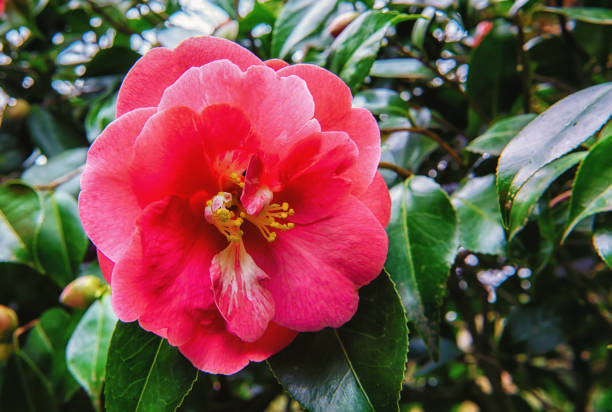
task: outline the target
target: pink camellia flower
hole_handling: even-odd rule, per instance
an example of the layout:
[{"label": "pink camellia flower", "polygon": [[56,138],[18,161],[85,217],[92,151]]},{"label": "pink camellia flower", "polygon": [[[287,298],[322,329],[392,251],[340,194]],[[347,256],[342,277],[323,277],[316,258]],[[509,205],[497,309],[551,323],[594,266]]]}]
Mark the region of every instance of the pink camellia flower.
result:
[{"label": "pink camellia flower", "polygon": [[99,252],[102,270],[111,285],[113,308],[121,321],[138,321],[143,328],[168,339],[199,369],[213,373],[234,373],[253,361],[262,361],[288,345],[299,331],[316,331],[326,327],[339,327],[352,317],[358,305],[358,288],[372,281],[381,272],[388,247],[384,228],[389,218],[391,199],[377,168],[380,155],[380,136],[375,119],[367,110],[351,107],[352,97],[349,88],[335,75],[314,65],[289,65],[279,60],[263,62],[243,47],[223,39],[207,37],[187,40],[173,50],[156,47],[139,60],[127,75],[118,95],[116,120],[109,125],[90,148],[82,181],[79,208],[83,225]]}]

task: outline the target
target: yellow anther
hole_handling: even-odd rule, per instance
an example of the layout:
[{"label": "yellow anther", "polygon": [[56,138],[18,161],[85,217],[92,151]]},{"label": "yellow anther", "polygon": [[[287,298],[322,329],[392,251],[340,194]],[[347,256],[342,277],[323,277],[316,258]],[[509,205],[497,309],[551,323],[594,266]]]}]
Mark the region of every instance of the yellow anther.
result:
[{"label": "yellow anther", "polygon": [[230,241],[235,242],[240,241],[243,234],[243,231],[239,229],[244,220],[240,217],[235,217],[236,213],[230,209],[233,205],[233,199],[231,194],[226,192],[220,192],[206,203],[205,214],[206,220],[213,225]]},{"label": "yellow anther", "polygon": [[284,231],[294,228],[295,224],[291,222],[286,223],[282,223],[276,220],[286,219],[294,213],[293,209],[290,209],[288,202],[283,202],[282,204],[272,203],[257,215],[249,215],[243,211],[240,212],[240,217],[243,218],[256,226],[264,238],[269,242],[273,242],[277,237],[277,232],[270,230],[273,229]]},{"label": "yellow anther", "polygon": [[232,172],[230,175],[230,179],[241,188],[244,187],[244,180],[243,182],[244,177],[235,172]]}]

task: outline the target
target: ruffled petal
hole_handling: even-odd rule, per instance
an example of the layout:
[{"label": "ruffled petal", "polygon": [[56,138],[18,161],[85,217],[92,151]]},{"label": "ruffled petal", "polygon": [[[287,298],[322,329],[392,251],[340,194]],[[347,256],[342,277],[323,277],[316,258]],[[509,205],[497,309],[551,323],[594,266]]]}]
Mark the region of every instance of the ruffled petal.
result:
[{"label": "ruffled petal", "polygon": [[227,330],[247,342],[253,342],[259,340],[267,329],[268,325],[274,314],[274,304],[271,294],[260,284],[269,277],[255,264],[252,258],[246,251],[242,242],[231,242],[225,249],[214,256],[210,269],[212,288],[217,306],[221,314],[227,323]]},{"label": "ruffled petal", "polygon": [[254,260],[270,277],[266,285],[275,301],[275,322],[282,326],[300,331],[315,331],[327,326],[338,327],[348,321],[356,312],[358,300],[358,288],[378,277],[386,258],[388,242],[386,232],[375,215],[357,198],[350,196],[344,201],[334,206],[334,213],[326,219],[307,225],[296,225],[293,229],[280,233],[273,243],[267,244],[256,238],[257,234],[245,231],[245,245]]},{"label": "ruffled petal", "polygon": [[134,191],[137,195],[141,207],[170,195],[188,197],[201,190],[207,190],[212,195],[217,191],[216,179],[208,164],[203,145],[205,131],[200,120],[200,116],[188,108],[178,106],[157,113],[146,124],[139,137],[134,144],[134,153],[130,168],[130,173]]},{"label": "ruffled petal", "polygon": [[379,220],[382,226],[386,227],[390,219],[391,201],[390,194],[383,177],[379,172],[377,172],[371,184],[361,196],[359,196],[359,200],[369,208]]},{"label": "ruffled petal", "polygon": [[134,227],[134,221],[142,211],[133,190],[128,176],[129,162],[132,156],[134,142],[141,131],[145,123],[155,111],[154,109],[138,109],[112,122],[94,142],[88,152],[86,167],[81,178],[81,191],[79,197],[79,214],[85,230],[92,241],[104,254],[114,261],[120,258],[128,243]]},{"label": "ruffled petal", "polygon": [[232,374],[242,369],[251,361],[263,361],[287,346],[297,336],[296,332],[279,326],[274,323],[270,323],[267,330],[260,339],[252,343],[243,341],[226,331],[223,320],[219,317],[216,321],[196,329],[195,333],[190,341],[180,346],[179,350],[191,361],[196,368],[209,373],[218,374]]},{"label": "ruffled petal", "polygon": [[246,49],[233,42],[221,38],[211,37],[199,37],[185,40],[174,51],[164,48],[154,48],[140,59],[136,63],[127,74],[119,91],[116,108],[118,117],[130,111],[140,107],[156,107],[158,104],[165,89],[173,83],[187,70],[191,67],[198,67],[217,60],[226,59],[231,61],[243,70],[252,65],[263,65],[262,61]]},{"label": "ruffled petal", "polygon": [[304,81],[295,76],[287,77],[278,77],[275,71],[265,66],[251,66],[244,72],[236,65],[227,60],[221,60],[187,70],[175,83],[166,89],[159,105],[160,110],[179,105],[187,106],[198,112],[211,105],[226,104],[241,109],[249,120],[254,131],[261,139],[261,143],[267,145],[262,149],[274,154],[278,149],[279,145],[286,144],[312,119],[314,112],[314,103]]},{"label": "ruffled petal", "polygon": [[97,256],[100,269],[104,277],[109,284],[111,283],[112,271],[115,265],[113,261],[111,260],[98,249],[97,250]]},{"label": "ruffled petal", "polygon": [[130,246],[122,258],[116,263],[111,281],[113,307],[120,320],[128,322],[138,319],[143,328],[158,333],[165,331],[170,344],[179,345],[189,340],[208,310],[215,307],[208,270],[214,255],[225,246],[225,239],[212,226],[207,224],[202,218],[193,214],[187,202],[175,197],[169,197],[148,206],[138,220],[137,229],[132,237]]},{"label": "ruffled petal", "polygon": [[375,119],[368,110],[360,108],[352,108],[352,95],[349,88],[342,80],[332,73],[318,66],[306,64],[298,64],[283,68],[278,71],[279,76],[288,76],[295,75],[305,80],[309,90],[315,102],[315,116],[324,131],[342,131],[347,132],[357,145],[359,152],[359,158],[349,174],[353,184],[352,193],[357,196],[363,193],[373,179],[381,155],[380,140],[380,133]]}]

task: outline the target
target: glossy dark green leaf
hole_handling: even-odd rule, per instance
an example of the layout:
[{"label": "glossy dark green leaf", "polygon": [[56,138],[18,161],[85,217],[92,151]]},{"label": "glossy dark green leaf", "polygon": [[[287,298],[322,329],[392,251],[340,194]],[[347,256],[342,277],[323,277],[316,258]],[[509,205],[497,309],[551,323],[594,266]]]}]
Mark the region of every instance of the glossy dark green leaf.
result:
[{"label": "glossy dark green leaf", "polygon": [[484,38],[478,47],[473,50],[470,59],[470,67],[467,79],[466,90],[472,97],[489,116],[494,117],[500,113],[510,109],[514,101],[520,95],[520,79],[516,70],[517,62],[517,42],[516,35],[511,25],[502,21],[496,21],[492,29]]},{"label": "glossy dark green leaf", "polygon": [[39,194],[30,186],[17,181],[11,181],[0,185],[0,261],[12,261],[33,264],[33,250],[35,237],[42,220],[42,203]]},{"label": "glossy dark green leaf", "polygon": [[330,54],[327,60],[327,68],[339,75],[354,91],[358,88],[369,73],[374,62],[382,41],[388,29],[398,22],[413,18],[415,16],[377,11],[369,11],[362,14],[347,26],[335,40],[330,47]]},{"label": "glossy dark green leaf", "polygon": [[53,387],[50,381],[45,377],[37,366],[26,356],[20,351],[18,351],[10,357],[6,366],[1,370],[5,375],[0,388],[0,411],[5,412],[17,411],[22,412],[59,412],[58,401],[53,392]]},{"label": "glossy dark green leaf", "polygon": [[537,306],[533,305],[525,307],[514,307],[508,318],[501,340],[501,345],[515,352],[521,352],[534,355],[541,354],[553,349],[558,345],[565,342],[566,338],[563,331],[562,319],[559,314],[552,309],[545,306]]},{"label": "glossy dark green leaf", "polygon": [[593,243],[599,255],[606,263],[612,269],[612,226],[604,226],[596,230],[593,236]]},{"label": "glossy dark green leaf", "polygon": [[392,202],[391,219],[387,227],[389,238],[389,250],[385,267],[397,287],[409,321],[413,322],[433,357],[437,359],[439,340],[439,328],[441,304],[446,291],[446,282],[459,245],[459,229],[456,213],[447,195],[434,180],[421,176],[415,176],[395,186],[390,190]]},{"label": "glossy dark green leaf", "polygon": [[506,243],[498,202],[494,174],[481,177],[470,178],[464,181],[460,188],[452,194],[451,201],[457,212],[460,229],[460,243],[463,248],[474,252],[488,254],[502,254]]},{"label": "glossy dark green leaf", "polygon": [[397,92],[389,89],[376,88],[374,89],[368,89],[358,93],[354,97],[353,102],[353,106],[366,108],[376,115],[384,114],[400,116],[406,116],[410,108],[407,102],[401,98]]},{"label": "glossy dark green leaf", "polygon": [[166,340],[141,329],[137,322],[131,323],[118,322],[112,337],[108,356],[106,373],[110,378],[105,386],[105,405],[107,411],[127,412],[135,411],[142,412],[149,411],[153,412],[174,411],[182,402],[197,378],[198,372],[180,353],[176,347],[170,346]]},{"label": "glossy dark green leaf", "polygon": [[75,131],[72,125],[67,124],[56,115],[44,108],[39,106],[32,106],[28,118],[28,126],[31,137],[35,143],[45,155],[50,156],[56,155],[67,149],[82,146],[84,142]]},{"label": "glossy dark green leaf", "polygon": [[115,109],[117,94],[113,94],[110,96],[105,96],[97,100],[92,103],[85,119],[85,128],[88,141],[93,142],[95,139],[110,122],[115,119],[116,112]]},{"label": "glossy dark green leaf", "polygon": [[57,304],[57,300],[61,291],[54,282],[29,266],[24,264],[4,262],[0,262],[0,303],[6,305],[13,307],[17,312],[21,323],[25,323],[40,316],[43,311],[47,308]]},{"label": "glossy dark green leaf", "polygon": [[63,152],[48,159],[47,163],[43,165],[36,165],[32,166],[25,171],[21,177],[24,181],[33,185],[45,185],[68,176],[70,178],[55,188],[56,191],[69,193],[75,195],[78,193],[80,186],[80,178],[82,166],[84,165],[87,153],[87,148],[75,148]]},{"label": "glossy dark green leaf", "polygon": [[312,412],[360,411],[398,411],[398,403],[408,347],[406,320],[400,300],[387,274],[383,272],[377,279],[360,290],[360,300],[358,310],[353,319],[339,329],[328,328],[316,333],[301,333],[290,346],[269,360],[270,367],[279,380],[295,399]]},{"label": "glossy dark green leaf", "polygon": [[238,15],[234,5],[236,3],[232,0],[211,0],[211,2],[220,8],[228,14],[230,18],[234,19],[234,20],[238,19]]},{"label": "glossy dark green leaf", "polygon": [[491,126],[484,133],[473,140],[465,147],[465,150],[475,153],[487,154],[495,156],[499,156],[504,148],[510,140],[520,132],[520,130],[537,116],[534,114],[523,114],[504,119],[496,122]]},{"label": "glossy dark green leaf", "polygon": [[106,295],[91,305],[78,324],[68,343],[66,354],[68,369],[75,379],[87,392],[95,403],[99,402],[104,382],[108,348],[110,343],[111,336],[117,320],[110,303],[110,295]]},{"label": "glossy dark green leaf", "polygon": [[322,0],[315,2],[308,0],[289,0],[284,6],[280,13],[273,30],[272,35],[271,55],[275,57],[284,58],[289,55],[298,44],[321,28],[326,20],[336,8],[338,0]]},{"label": "glossy dark green leaf", "polygon": [[51,278],[62,288],[74,279],[88,246],[89,242],[80,222],[76,200],[71,196],[65,193],[49,193],[45,198],[44,207],[44,219],[36,236],[35,255],[38,264],[44,271]]},{"label": "glossy dark green leaf", "polygon": [[430,7],[425,7],[421,13],[423,17],[419,18],[415,23],[411,33],[411,44],[415,47],[419,49],[424,50],[425,40],[429,32],[429,29],[436,10],[434,7],[428,6]]},{"label": "glossy dark green leaf", "polygon": [[435,75],[421,62],[417,59],[409,58],[397,58],[393,59],[376,60],[370,70],[370,75],[374,77],[389,78],[398,78],[412,80],[431,80]]},{"label": "glossy dark green leaf", "polygon": [[532,212],[539,199],[550,185],[554,181],[569,169],[579,163],[585,156],[587,152],[577,152],[565,156],[550,163],[539,170],[521,187],[514,200],[508,227],[508,236],[510,240],[521,230],[526,223],[529,216]]},{"label": "glossy dark green leaf", "polygon": [[77,383],[68,372],[66,362],[66,346],[79,318],[79,314],[70,315],[61,308],[52,308],[43,313],[35,327],[29,332],[26,343],[22,349],[22,355],[30,360],[49,381],[52,386],[55,397],[61,402],[67,401],[79,387]]},{"label": "glossy dark green leaf", "polygon": [[[591,148],[578,169],[572,189],[572,193],[568,223],[563,238],[564,239],[581,220],[587,217],[598,213],[612,210],[612,135],[599,141]],[[612,105],[607,108],[609,112]]]},{"label": "glossy dark green leaf", "polygon": [[582,90],[569,96],[555,104],[531,122],[507,145],[500,157],[497,173],[497,186],[504,223],[508,224],[514,200],[521,187],[541,168],[572,150],[591,136],[605,124],[612,114],[610,110],[612,106],[612,83],[606,83]]},{"label": "glossy dark green leaf", "polygon": [[571,19],[595,24],[608,25],[612,25],[612,10],[607,8],[587,7],[542,7],[537,9],[539,11],[563,15]]}]

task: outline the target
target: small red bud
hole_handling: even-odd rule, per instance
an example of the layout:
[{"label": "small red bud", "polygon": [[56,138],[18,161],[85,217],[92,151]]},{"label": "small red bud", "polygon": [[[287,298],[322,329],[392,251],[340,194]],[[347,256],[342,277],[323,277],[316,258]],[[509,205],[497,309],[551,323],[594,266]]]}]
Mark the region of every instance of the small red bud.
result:
[{"label": "small red bud", "polygon": [[18,318],[16,312],[12,309],[6,306],[0,305],[0,341],[10,340],[13,332],[18,326]]},{"label": "small red bud", "polygon": [[107,288],[105,282],[98,277],[93,275],[86,275],[77,278],[65,287],[61,294],[59,299],[61,303],[72,308],[81,309],[87,309]]}]

